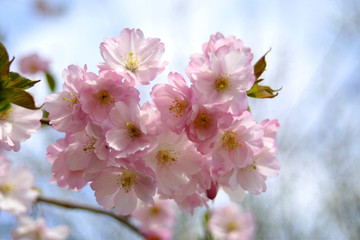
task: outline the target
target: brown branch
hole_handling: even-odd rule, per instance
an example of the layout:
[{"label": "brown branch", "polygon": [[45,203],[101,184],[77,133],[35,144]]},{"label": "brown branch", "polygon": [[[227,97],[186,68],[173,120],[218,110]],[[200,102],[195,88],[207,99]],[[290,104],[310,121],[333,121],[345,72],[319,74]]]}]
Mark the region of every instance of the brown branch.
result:
[{"label": "brown branch", "polygon": [[37,202],[42,202],[58,206],[65,208],[73,209],[77,209],[84,210],[109,216],[115,219],[125,225],[133,231],[138,234],[142,236],[142,235],[138,229],[128,221],[128,217],[119,216],[113,213],[102,209],[87,205],[79,204],[71,202],[61,200],[53,199],[41,196],[37,197]]},{"label": "brown branch", "polygon": [[43,118],[39,121],[43,124],[50,125],[50,120],[45,118]]}]

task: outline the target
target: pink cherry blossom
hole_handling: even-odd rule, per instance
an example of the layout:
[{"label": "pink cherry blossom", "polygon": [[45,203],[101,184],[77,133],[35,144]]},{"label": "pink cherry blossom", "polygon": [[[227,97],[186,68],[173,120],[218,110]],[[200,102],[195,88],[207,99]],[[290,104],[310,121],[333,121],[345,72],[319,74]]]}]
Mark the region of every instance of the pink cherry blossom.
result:
[{"label": "pink cherry blossom", "polygon": [[249,240],[254,239],[255,222],[250,212],[243,212],[239,206],[233,203],[230,203],[225,206],[217,209],[211,212],[210,219],[208,223],[209,230],[216,239],[223,240]]},{"label": "pink cherry blossom", "polygon": [[232,125],[225,129],[220,130],[216,138],[213,150],[213,164],[215,171],[226,172],[230,171],[235,167],[240,168],[245,167],[252,163],[254,154],[258,153],[263,145],[262,139],[263,131],[260,125],[255,122],[250,112],[245,111],[240,117],[236,118]]},{"label": "pink cherry blossom", "polygon": [[47,156],[46,154],[47,160],[53,165],[51,170],[53,175],[51,182],[56,182],[60,187],[67,188],[73,190],[79,190],[83,188],[87,183],[83,176],[84,172],[83,170],[70,170],[69,166],[66,161],[66,157],[65,150],[68,145],[66,139],[62,138],[57,140],[55,144],[50,144],[47,148]]},{"label": "pink cherry blossom", "polygon": [[45,99],[46,101],[44,107],[49,113],[50,124],[57,130],[63,132],[76,132],[82,130],[86,125],[88,120],[88,116],[82,111],[80,102],[79,101],[79,94],[84,86],[86,81],[91,81],[97,76],[86,71],[86,65],[84,70],[79,67],[71,64],[68,68],[63,71],[63,80],[64,78],[63,90],[62,92],[50,95]]},{"label": "pink cherry blossom", "polygon": [[138,198],[147,203],[153,203],[153,198],[156,188],[155,175],[153,171],[143,163],[143,161],[139,159],[128,159],[129,164],[116,167],[110,167],[104,170],[101,175],[97,177],[91,185],[91,187],[95,192],[96,199],[98,203],[108,210],[114,207],[114,213],[122,215],[129,215],[136,207]]},{"label": "pink cherry blossom", "polygon": [[48,71],[49,65],[49,61],[43,59],[36,53],[34,53],[27,56],[21,58],[19,62],[19,67],[21,72],[25,74],[34,74],[40,72],[44,72]]},{"label": "pink cherry blossom", "polygon": [[35,177],[25,166],[16,166],[9,169],[0,176],[0,210],[3,210],[9,213],[18,215],[26,213],[30,208],[33,203],[37,197],[39,193],[37,190],[33,189]]},{"label": "pink cherry blossom", "polygon": [[229,111],[237,116],[248,107],[248,102],[246,92],[254,85],[255,78],[251,64],[252,56],[250,49],[242,46],[242,42],[232,38],[224,39],[222,35],[218,34],[211,38],[210,42],[203,45],[204,54],[198,54],[192,55],[190,64],[185,70],[199,92],[206,95],[210,104],[213,104],[224,111]]},{"label": "pink cherry blossom", "polygon": [[157,177],[157,183],[160,193],[170,196],[178,191],[183,187],[190,183],[195,186],[197,186],[197,181],[191,181],[191,176],[196,174],[200,171],[204,161],[203,156],[196,149],[193,143],[188,140],[185,134],[178,135],[167,129],[157,137],[157,145],[147,154],[144,157],[147,163],[154,171]]},{"label": "pink cherry blossom", "polygon": [[12,231],[12,236],[14,240],[26,239],[33,240],[64,240],[68,238],[70,231],[69,227],[64,225],[59,226],[52,228],[47,227],[44,219],[42,218],[37,219],[36,221],[31,218],[27,216],[19,216],[18,219],[18,226]]},{"label": "pink cherry blossom", "polygon": [[130,154],[145,150],[154,144],[154,136],[156,133],[158,115],[151,108],[149,104],[144,104],[143,108],[141,109],[136,101],[131,101],[129,100],[127,105],[123,102],[117,102],[112,110],[110,114],[110,122],[114,125],[106,134],[106,140],[109,146],[114,149],[114,156],[119,157],[125,157]]},{"label": "pink cherry blossom", "polygon": [[107,38],[104,41],[100,46],[100,52],[105,62],[98,65],[101,70],[114,70],[125,76],[126,81],[131,85],[141,85],[148,84],[159,74],[164,70],[167,63],[165,62],[159,62],[164,52],[164,45],[158,38],[149,38],[145,39],[143,32],[139,29],[130,29],[126,28],[121,32],[119,37]]},{"label": "pink cherry blossom", "polygon": [[88,114],[91,119],[98,123],[102,123],[104,120],[108,119],[109,114],[111,110],[114,106],[116,102],[121,101],[125,102],[130,101],[130,97],[139,103],[139,91],[133,87],[129,87],[128,84],[123,83],[119,78],[123,78],[119,76],[119,75],[109,71],[104,71],[101,76],[94,81],[88,82],[84,86],[80,94],[80,99],[79,99],[83,111]]},{"label": "pink cherry blossom", "polygon": [[30,138],[31,134],[35,133],[41,126],[40,120],[43,114],[41,110],[31,110],[12,104],[11,108],[3,112],[0,112],[0,148],[10,151],[10,150],[19,151],[20,147],[20,143]]},{"label": "pink cherry blossom", "polygon": [[161,114],[161,119],[163,123],[173,131],[178,134],[184,131],[186,123],[188,119],[191,108],[192,91],[187,85],[184,78],[178,73],[169,73],[168,78],[170,84],[158,84],[153,87],[151,94],[150,94],[155,105]]},{"label": "pink cherry blossom", "polygon": [[259,125],[263,128],[266,136],[262,136],[263,146],[252,158],[251,162],[249,162],[247,166],[241,167],[236,167],[231,171],[225,174],[219,178],[219,182],[226,185],[228,183],[232,190],[236,190],[240,184],[241,188],[254,194],[259,194],[266,191],[266,183],[267,177],[276,177],[280,168],[280,164],[276,158],[277,152],[277,147],[274,139],[276,132],[279,127],[277,120],[270,121],[266,120]]},{"label": "pink cherry blossom", "polygon": [[173,200],[165,199],[160,199],[157,195],[154,199],[154,203],[153,205],[141,202],[138,205],[131,215],[135,219],[140,223],[140,230],[143,232],[147,230],[161,227],[171,229],[175,223],[175,216],[176,212],[175,203]]}]

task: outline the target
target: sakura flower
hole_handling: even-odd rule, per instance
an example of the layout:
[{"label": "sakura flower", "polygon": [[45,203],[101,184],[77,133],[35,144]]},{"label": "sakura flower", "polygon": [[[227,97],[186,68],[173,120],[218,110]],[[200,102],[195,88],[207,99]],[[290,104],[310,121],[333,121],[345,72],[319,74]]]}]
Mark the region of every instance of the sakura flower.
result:
[{"label": "sakura flower", "polygon": [[216,209],[211,213],[210,218],[208,225],[210,231],[215,238],[221,240],[249,240],[254,239],[255,222],[250,212],[243,212],[239,206],[233,203],[229,203],[229,204],[223,207]]},{"label": "sakura flower", "polygon": [[30,208],[32,204],[38,196],[38,191],[33,189],[34,185],[34,175],[24,166],[16,166],[3,173],[0,177],[0,209],[8,212],[9,213],[19,215],[27,212]]},{"label": "sakura flower", "polygon": [[114,70],[122,75],[124,75],[126,80],[131,85],[141,85],[148,84],[159,74],[164,70],[167,63],[165,62],[159,62],[164,52],[164,45],[158,38],[149,38],[145,39],[143,32],[139,29],[129,29],[127,28],[120,32],[120,37],[106,38],[100,46],[100,52],[105,62],[98,65],[101,70]]},{"label": "sakura flower", "polygon": [[263,143],[262,141],[263,131],[260,126],[253,119],[252,113],[245,111],[241,116],[237,118],[230,127],[220,130],[216,138],[213,150],[213,164],[215,171],[220,171],[227,172],[231,170],[235,167],[240,168],[248,166],[252,162],[254,154],[258,153]]},{"label": "sakura flower", "polygon": [[170,84],[158,84],[153,87],[151,94],[152,99],[155,105],[161,114],[161,119],[163,123],[176,133],[180,134],[185,128],[186,122],[189,116],[191,108],[191,101],[192,93],[191,89],[187,86],[184,77],[177,73],[169,73],[168,78]]},{"label": "sakura flower", "polygon": [[130,98],[139,103],[139,91],[133,87],[129,87],[128,84],[121,82],[122,77],[110,71],[106,71],[102,73],[96,81],[92,81],[85,84],[80,94],[80,98],[79,100],[83,111],[89,115],[91,119],[100,124],[106,119],[108,119],[110,111],[114,106],[116,102],[120,101],[127,102]]},{"label": "sakura flower", "polygon": [[40,119],[42,118],[42,110],[30,110],[13,104],[10,109],[0,113],[0,148],[10,151],[10,150],[19,151],[20,147],[20,143],[26,140],[41,127]]},{"label": "sakura flower", "polygon": [[120,102],[116,103],[110,114],[110,122],[114,125],[106,134],[106,140],[109,146],[115,150],[114,155],[117,157],[126,157],[127,155],[142,151],[150,147],[153,142],[153,138],[156,133],[156,122],[157,116],[148,103],[144,105],[142,110],[136,101],[129,100],[127,104]]},{"label": "sakura flower", "polygon": [[20,71],[25,74],[34,74],[40,72],[44,72],[48,71],[49,65],[49,61],[42,59],[37,53],[33,53],[33,54],[26,56],[20,59],[19,63]]},{"label": "sakura flower", "polygon": [[136,207],[138,198],[147,203],[153,203],[153,198],[155,191],[156,185],[154,172],[144,164],[142,160],[136,159],[130,159],[129,164],[116,167],[110,167],[104,170],[101,175],[97,177],[91,185],[91,187],[95,192],[96,199],[98,203],[108,210],[114,207],[114,213],[122,215],[129,215]]},{"label": "sakura flower", "polygon": [[140,223],[140,230],[143,232],[147,230],[156,228],[161,227],[171,229],[175,222],[175,201],[168,199],[161,199],[157,196],[154,200],[154,204],[152,205],[141,202],[136,208],[131,215],[135,219]]},{"label": "sakura flower", "polygon": [[142,231],[143,236],[144,234],[144,239],[147,240],[168,240],[172,239],[173,233],[173,231],[167,228],[161,227],[156,227],[158,228],[147,229]]},{"label": "sakura flower", "polygon": [[277,120],[270,121],[266,120],[259,125],[263,128],[266,135],[262,138],[263,146],[258,153],[254,154],[251,161],[247,166],[243,167],[236,167],[230,172],[224,175],[218,179],[220,183],[224,184],[229,183],[232,190],[236,190],[239,184],[241,188],[254,194],[259,194],[266,191],[266,183],[267,177],[276,177],[280,168],[280,164],[276,158],[277,153],[277,149],[274,137],[279,126]]},{"label": "sakura flower", "polygon": [[207,55],[198,54],[191,57],[190,65],[187,69],[187,73],[190,78],[199,92],[206,95],[210,104],[213,104],[224,111],[229,111],[233,114],[238,115],[248,107],[248,102],[246,93],[252,86],[254,84],[255,78],[251,64],[252,56],[248,48],[240,48],[231,41],[224,42],[232,44],[225,44],[222,40],[217,40],[222,42],[218,47],[216,43],[210,43],[205,47]]},{"label": "sakura flower", "polygon": [[59,93],[52,94],[45,99],[46,101],[44,107],[49,113],[50,124],[57,130],[63,132],[76,132],[82,130],[86,125],[88,118],[86,114],[82,111],[80,102],[79,101],[79,94],[84,86],[86,81],[90,81],[97,77],[92,73],[88,73],[85,66],[84,70],[79,67],[71,64],[68,68],[63,71],[64,84],[63,85],[63,91]]},{"label": "sakura flower", "polygon": [[70,170],[69,166],[66,161],[67,155],[65,154],[65,150],[69,143],[63,138],[57,140],[55,144],[50,144],[47,148],[47,155],[46,155],[48,162],[53,164],[51,169],[53,176],[50,182],[56,182],[60,187],[67,188],[73,190],[78,190],[83,188],[87,183],[83,176],[84,172],[83,170]]},{"label": "sakura flower", "polygon": [[188,184],[194,185],[196,191],[197,181],[191,181],[191,176],[199,172],[204,161],[202,154],[197,151],[193,143],[188,140],[185,134],[178,135],[168,130],[166,130],[158,136],[157,145],[149,153],[144,156],[146,163],[155,171],[157,178],[157,183],[160,193],[170,196]]},{"label": "sakura flower", "polygon": [[69,227],[64,225],[59,226],[52,228],[48,228],[43,218],[39,218],[39,219],[35,221],[31,218],[26,216],[19,216],[18,219],[18,226],[12,231],[12,236],[14,240],[26,239],[33,240],[66,240],[69,235]]}]

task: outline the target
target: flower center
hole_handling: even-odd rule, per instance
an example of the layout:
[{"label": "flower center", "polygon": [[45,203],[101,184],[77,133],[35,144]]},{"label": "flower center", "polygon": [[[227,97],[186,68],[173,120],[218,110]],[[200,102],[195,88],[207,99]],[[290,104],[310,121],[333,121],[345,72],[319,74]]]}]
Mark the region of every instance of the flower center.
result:
[{"label": "flower center", "polygon": [[200,127],[205,128],[209,126],[211,122],[211,120],[209,116],[205,113],[201,113],[199,114],[198,114],[195,120],[195,121],[196,126],[194,127]]},{"label": "flower center", "polygon": [[159,207],[155,206],[153,207],[151,207],[150,210],[150,214],[154,216],[158,215],[161,211]]},{"label": "flower center", "polygon": [[160,166],[161,165],[165,167],[168,167],[175,163],[177,159],[174,155],[177,154],[172,150],[159,150],[156,156],[157,162]]},{"label": "flower center", "polygon": [[230,75],[225,74],[221,74],[220,77],[215,80],[215,88],[218,93],[223,93],[229,91],[231,86],[231,81],[230,83],[229,77]]},{"label": "flower center", "polygon": [[140,130],[134,123],[126,122],[127,130],[128,130],[128,134],[132,140],[134,140],[140,137],[141,136],[141,132]]},{"label": "flower center", "polygon": [[236,222],[232,221],[228,223],[227,222],[226,228],[226,232],[227,232],[229,233],[234,231],[237,230],[238,227],[237,226]]},{"label": "flower center", "polygon": [[73,108],[75,104],[76,105],[78,102],[78,94],[76,93],[68,93],[69,98],[68,96],[68,98],[64,97],[63,96],[63,100],[70,102],[68,104],[69,109],[70,108]]},{"label": "flower center", "polygon": [[226,131],[228,132],[225,132],[222,138],[223,143],[222,147],[224,147],[226,151],[231,151],[240,146],[237,134],[231,131]]},{"label": "flower center", "polygon": [[15,189],[15,186],[13,185],[5,184],[1,186],[0,187],[0,192],[4,194],[5,195],[7,194],[14,189]]},{"label": "flower center", "polygon": [[95,146],[94,145],[96,144],[97,140],[94,136],[90,137],[86,143],[85,143],[83,147],[83,151],[89,155],[93,154],[95,149]]},{"label": "flower center", "polygon": [[137,183],[137,179],[135,174],[131,172],[127,171],[128,172],[122,172],[122,173],[118,175],[117,180],[117,185],[121,188],[123,188],[126,192],[126,193],[130,192]]},{"label": "flower center", "polygon": [[140,59],[137,55],[136,53],[130,52],[127,58],[126,57],[126,61],[125,68],[130,71],[135,72],[139,69],[140,65]]},{"label": "flower center", "polygon": [[184,113],[188,107],[189,106],[188,102],[184,99],[185,100],[181,100],[177,98],[175,98],[172,103],[174,103],[173,104],[169,106],[169,109],[170,113],[173,113],[173,115],[175,118],[180,117],[182,117]]},{"label": "flower center", "polygon": [[102,91],[98,91],[98,93],[94,94],[94,97],[96,97],[101,107],[107,107],[111,104],[115,102],[115,99],[111,96],[107,90],[100,90]]},{"label": "flower center", "polygon": [[11,121],[11,115],[13,114],[11,114],[13,111],[13,109],[9,109],[3,112],[0,112],[0,120],[4,121],[9,120],[7,121]]}]

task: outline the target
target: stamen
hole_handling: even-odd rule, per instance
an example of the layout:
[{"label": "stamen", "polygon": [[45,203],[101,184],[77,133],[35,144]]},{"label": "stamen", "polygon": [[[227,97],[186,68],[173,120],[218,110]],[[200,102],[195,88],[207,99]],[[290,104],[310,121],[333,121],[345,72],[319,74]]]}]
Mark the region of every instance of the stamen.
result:
[{"label": "stamen", "polygon": [[95,147],[94,145],[96,144],[97,140],[94,136],[90,137],[83,147],[83,151],[89,155],[90,155],[94,153]]},{"label": "stamen", "polygon": [[73,108],[78,102],[78,94],[76,93],[68,93],[69,97],[68,98],[64,97],[63,96],[63,100],[67,101],[69,102],[68,106],[69,108]]},{"label": "stamen", "polygon": [[176,162],[177,158],[173,156],[173,155],[177,154],[172,150],[159,150],[156,156],[157,162],[160,165],[165,167],[169,167],[170,166]]},{"label": "stamen", "polygon": [[13,185],[5,184],[1,186],[0,187],[0,192],[4,194],[5,195],[7,194],[14,189],[15,189],[15,186]]},{"label": "stamen", "polygon": [[141,60],[137,55],[132,52],[130,52],[128,57],[127,57],[125,61],[126,61],[125,68],[130,71],[135,72],[138,70],[141,64],[140,65],[140,60]]},{"label": "stamen", "polygon": [[159,207],[158,206],[154,206],[149,209],[151,215],[155,216],[159,214],[161,211]]},{"label": "stamen", "polygon": [[226,232],[229,233],[234,231],[237,230],[237,226],[236,222],[232,221],[228,223],[226,227]]},{"label": "stamen", "polygon": [[140,137],[142,134],[140,130],[134,123],[126,122],[126,125],[128,129],[128,134],[131,139],[134,140]]},{"label": "stamen", "polygon": [[117,185],[121,188],[123,188],[126,192],[127,193],[131,191],[137,183],[137,179],[135,174],[131,172],[127,171],[128,172],[123,172],[117,176]]},{"label": "stamen", "polygon": [[172,105],[170,105],[169,108],[170,113],[173,113],[175,118],[180,117],[182,117],[189,105],[189,103],[184,99],[185,100],[181,100],[177,98],[175,98],[172,103],[174,104]]},{"label": "stamen", "polygon": [[215,88],[218,93],[223,93],[229,91],[231,87],[231,83],[229,79],[229,77],[232,75],[225,74],[221,74],[220,77],[215,80]]},{"label": "stamen", "polygon": [[201,113],[199,114],[198,114],[195,120],[195,124],[196,124],[195,128],[200,127],[205,128],[209,126],[211,122],[211,120],[209,116],[205,113]]},{"label": "stamen", "polygon": [[222,147],[224,147],[226,151],[231,151],[240,146],[237,134],[231,131],[226,131],[228,132],[225,132],[222,138],[223,143]]},{"label": "stamen", "polygon": [[3,112],[0,112],[0,120],[5,121],[5,120],[10,121],[12,121],[13,109],[9,109]]},{"label": "stamen", "polygon": [[107,107],[111,104],[115,102],[115,99],[111,96],[107,90],[100,90],[102,91],[98,91],[98,93],[94,94],[94,97],[96,97],[101,107]]}]

